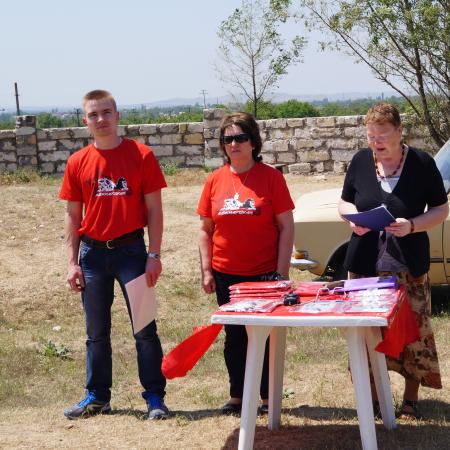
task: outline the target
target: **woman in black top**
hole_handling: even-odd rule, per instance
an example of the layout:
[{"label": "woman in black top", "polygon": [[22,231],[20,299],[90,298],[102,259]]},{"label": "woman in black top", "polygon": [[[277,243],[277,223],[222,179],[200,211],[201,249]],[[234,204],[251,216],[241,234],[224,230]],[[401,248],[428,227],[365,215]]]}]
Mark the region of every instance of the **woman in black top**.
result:
[{"label": "woman in black top", "polygon": [[398,371],[406,379],[401,414],[405,416],[422,417],[417,407],[419,385],[438,389],[442,387],[436,349],[431,324],[431,296],[428,275],[430,257],[427,230],[443,222],[448,214],[448,202],[442,179],[432,157],[424,152],[402,144],[402,127],[399,112],[393,105],[380,103],[369,109],[365,119],[369,149],[360,150],[352,159],[345,178],[339,209],[340,215],[365,211],[384,204],[396,220],[381,232],[349,223],[353,232],[348,247],[345,263],[350,278],[390,274],[397,275],[400,283],[405,285],[408,299],[416,317],[420,332],[419,340],[405,347],[398,361],[387,356],[388,369]]}]

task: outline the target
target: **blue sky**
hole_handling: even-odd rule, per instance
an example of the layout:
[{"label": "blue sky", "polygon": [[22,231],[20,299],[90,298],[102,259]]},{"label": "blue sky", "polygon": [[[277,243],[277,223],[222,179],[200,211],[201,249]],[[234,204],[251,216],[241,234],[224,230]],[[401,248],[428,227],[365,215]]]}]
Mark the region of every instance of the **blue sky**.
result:
[{"label": "blue sky", "polygon": [[[241,0],[168,0],[155,2],[140,0],[74,0],[24,0],[2,2],[0,52],[2,62],[0,72],[0,108],[14,106],[14,81],[18,82],[22,106],[78,105],[85,92],[97,88],[109,89],[115,96],[119,104],[144,103],[179,97],[188,98],[197,97],[203,88],[212,99],[227,94],[227,89],[218,79],[212,67],[218,43],[216,34],[219,24],[231,14],[234,8],[240,5]],[[300,95],[329,94],[352,92],[387,92],[387,88],[373,76],[367,68],[342,53],[319,53],[313,36],[309,36],[310,42],[304,53],[304,63],[290,69],[288,74],[280,83],[278,92]],[[296,25],[297,32],[302,33],[301,25]]]}]

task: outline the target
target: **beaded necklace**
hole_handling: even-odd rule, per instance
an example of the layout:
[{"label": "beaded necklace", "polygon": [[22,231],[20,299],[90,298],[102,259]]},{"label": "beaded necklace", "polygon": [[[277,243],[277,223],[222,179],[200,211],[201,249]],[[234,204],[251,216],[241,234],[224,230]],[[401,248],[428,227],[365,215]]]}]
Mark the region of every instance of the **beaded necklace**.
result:
[{"label": "beaded necklace", "polygon": [[378,167],[378,163],[377,158],[375,152],[373,152],[374,162],[376,172],[378,177],[382,179],[383,180],[394,177],[397,173],[401,167],[404,159],[405,153],[405,145],[403,145],[402,148],[402,155],[398,165],[394,171],[389,175],[381,175],[379,170]]}]

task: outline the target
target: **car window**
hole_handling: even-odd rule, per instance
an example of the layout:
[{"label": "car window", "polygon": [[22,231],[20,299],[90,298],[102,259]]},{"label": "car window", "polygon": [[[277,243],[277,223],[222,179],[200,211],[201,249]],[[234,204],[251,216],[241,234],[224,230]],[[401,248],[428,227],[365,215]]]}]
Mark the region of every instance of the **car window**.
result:
[{"label": "car window", "polygon": [[437,166],[442,176],[447,194],[449,193],[450,187],[450,140],[448,140],[435,156],[434,158]]}]

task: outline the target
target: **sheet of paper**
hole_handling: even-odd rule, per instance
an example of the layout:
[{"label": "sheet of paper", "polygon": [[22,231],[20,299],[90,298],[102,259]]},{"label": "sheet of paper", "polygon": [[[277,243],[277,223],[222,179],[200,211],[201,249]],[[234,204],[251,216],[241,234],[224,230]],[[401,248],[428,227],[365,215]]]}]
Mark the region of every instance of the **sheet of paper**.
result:
[{"label": "sheet of paper", "polygon": [[146,281],[145,274],[140,276],[129,282],[125,285],[129,300],[132,318],[134,334],[136,334],[156,318],[157,303],[154,288],[148,286]]},{"label": "sheet of paper", "polygon": [[376,231],[382,231],[386,226],[395,221],[395,219],[389,211],[383,206],[381,206],[367,211],[350,214],[344,214],[341,216],[357,225],[366,227]]}]

